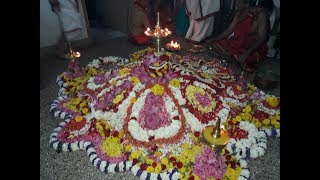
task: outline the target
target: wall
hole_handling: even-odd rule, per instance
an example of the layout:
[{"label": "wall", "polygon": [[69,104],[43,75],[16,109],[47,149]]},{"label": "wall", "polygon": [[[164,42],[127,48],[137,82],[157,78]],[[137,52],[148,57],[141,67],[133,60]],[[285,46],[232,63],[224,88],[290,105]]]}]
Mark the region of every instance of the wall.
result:
[{"label": "wall", "polygon": [[55,13],[51,10],[51,7],[49,3],[49,0],[40,0],[40,48],[54,45],[57,43],[61,33],[61,31],[59,27],[59,23],[58,18]]},{"label": "wall", "polygon": [[128,32],[128,27],[127,23],[129,8],[133,1],[134,0],[101,0],[97,0],[97,10],[102,13],[105,19],[106,24],[112,28],[112,29],[120,31],[126,33]]}]

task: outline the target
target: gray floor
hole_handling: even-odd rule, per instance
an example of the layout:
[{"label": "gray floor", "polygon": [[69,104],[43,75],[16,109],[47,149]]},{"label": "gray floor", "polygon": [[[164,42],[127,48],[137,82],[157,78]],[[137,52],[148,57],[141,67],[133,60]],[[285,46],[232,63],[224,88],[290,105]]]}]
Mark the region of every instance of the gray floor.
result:
[{"label": "gray floor", "polygon": [[[57,99],[58,88],[55,82],[56,76],[66,70],[68,61],[61,59],[59,59],[53,55],[48,54],[40,58],[40,179],[46,180],[53,179],[89,179],[93,180],[97,179],[139,179],[129,172],[113,174],[106,174],[97,169],[89,162],[89,158],[84,151],[68,152],[56,153],[53,149],[49,147],[49,137],[53,130],[62,120],[53,117],[49,112],[50,105],[56,97]],[[265,155],[251,161],[249,165],[249,169],[251,173],[250,179],[280,179],[280,139],[268,139],[268,146]],[[119,38],[111,39],[97,43],[90,47],[85,49],[79,49],[82,55],[79,61],[84,66],[94,58],[106,56],[115,56],[128,57],[128,54],[146,47],[144,46],[138,47],[128,43],[126,37],[121,37]],[[279,95],[280,86],[268,92],[272,94]]]}]

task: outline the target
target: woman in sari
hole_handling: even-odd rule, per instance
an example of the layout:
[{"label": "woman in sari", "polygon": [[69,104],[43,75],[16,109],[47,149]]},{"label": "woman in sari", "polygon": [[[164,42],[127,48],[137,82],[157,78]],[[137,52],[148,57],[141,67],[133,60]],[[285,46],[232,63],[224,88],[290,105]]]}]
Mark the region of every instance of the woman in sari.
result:
[{"label": "woman in sari", "polygon": [[236,0],[236,6],[237,10],[233,19],[229,27],[223,32],[215,38],[207,41],[205,45],[209,45],[213,50],[226,59],[234,60],[241,64],[244,70],[251,72],[255,71],[258,67],[261,61],[265,59],[267,51],[267,36],[268,30],[269,25],[268,16],[264,8],[258,7],[249,7],[249,0]]}]

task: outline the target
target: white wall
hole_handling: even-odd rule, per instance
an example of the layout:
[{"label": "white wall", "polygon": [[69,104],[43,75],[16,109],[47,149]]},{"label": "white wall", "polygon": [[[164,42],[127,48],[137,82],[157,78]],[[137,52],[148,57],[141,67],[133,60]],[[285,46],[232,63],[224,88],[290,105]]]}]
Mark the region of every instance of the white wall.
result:
[{"label": "white wall", "polygon": [[49,3],[49,0],[40,0],[40,48],[54,45],[57,43],[59,38],[61,34],[61,30],[60,30],[58,18],[56,14],[51,10],[51,7]]}]

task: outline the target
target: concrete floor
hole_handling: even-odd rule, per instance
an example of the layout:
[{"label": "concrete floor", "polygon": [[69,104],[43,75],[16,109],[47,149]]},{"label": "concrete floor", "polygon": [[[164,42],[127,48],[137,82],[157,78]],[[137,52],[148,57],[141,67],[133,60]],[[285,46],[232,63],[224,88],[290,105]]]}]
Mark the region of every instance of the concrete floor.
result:
[{"label": "concrete floor", "polygon": [[[40,179],[46,180],[55,179],[89,179],[93,180],[97,179],[138,179],[137,177],[133,176],[131,172],[111,174],[106,174],[97,169],[89,162],[89,158],[84,151],[68,152],[57,153],[53,149],[49,147],[49,137],[53,130],[62,120],[53,117],[49,112],[50,106],[56,97],[57,99],[58,87],[55,83],[57,75],[61,73],[67,69],[67,60],[57,58],[57,57],[51,54],[47,54],[40,57]],[[269,139],[267,149],[265,155],[253,160],[249,163],[250,179],[280,179],[280,138],[275,139]],[[112,39],[94,44],[88,48],[83,49],[79,49],[82,55],[79,60],[81,65],[84,66],[89,63],[92,59],[105,56],[114,56],[127,57],[131,53],[147,47],[145,46],[140,46],[140,47],[130,44],[125,37]],[[279,95],[280,86],[278,86],[267,93]],[[276,62],[273,68],[279,68]],[[235,67],[234,71],[237,71],[237,67]]]}]

